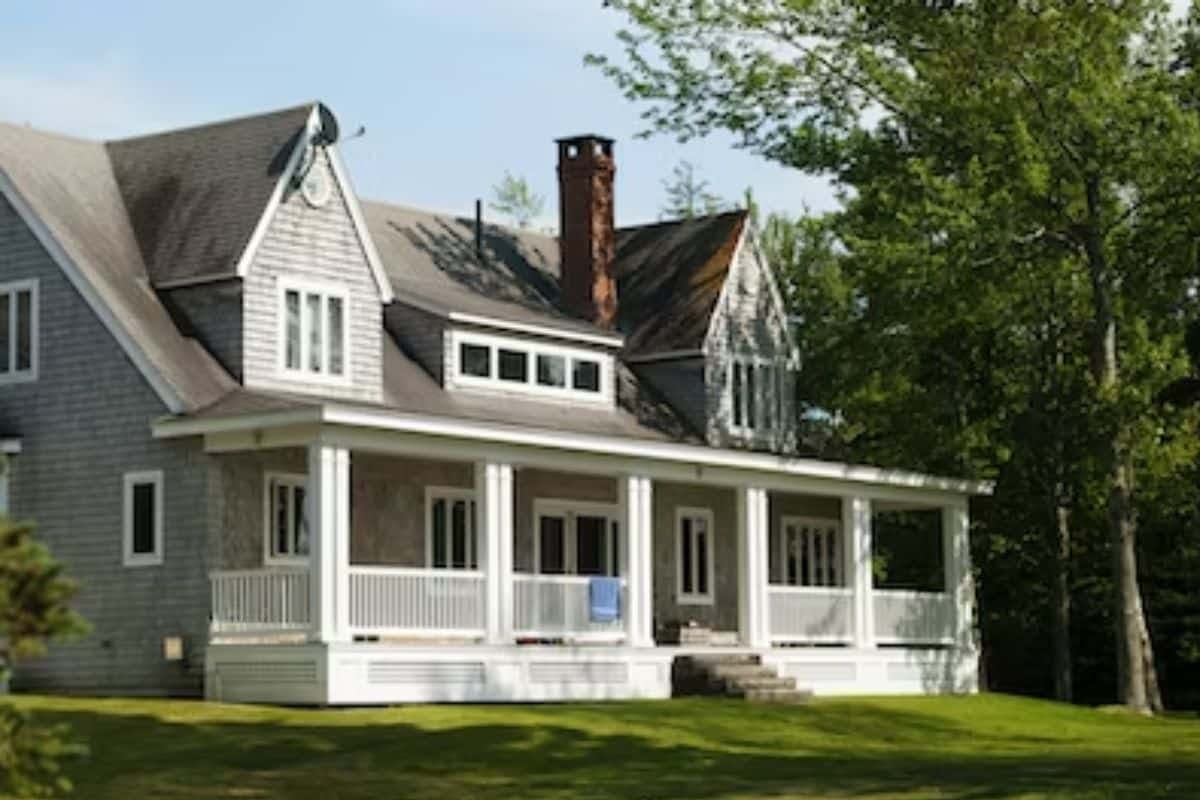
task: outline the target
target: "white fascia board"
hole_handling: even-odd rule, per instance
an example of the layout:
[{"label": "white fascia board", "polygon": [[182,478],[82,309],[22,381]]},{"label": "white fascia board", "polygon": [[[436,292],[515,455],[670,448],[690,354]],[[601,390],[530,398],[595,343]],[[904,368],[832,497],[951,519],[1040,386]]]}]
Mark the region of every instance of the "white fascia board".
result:
[{"label": "white fascia board", "polygon": [[246,277],[279,207],[289,184],[319,123],[318,105],[314,104],[305,124],[303,134],[297,141],[276,183],[265,209],[259,219],[251,236],[238,261],[235,272],[236,276],[242,278]]},{"label": "white fascia board", "polygon": [[397,302],[405,304],[455,323],[485,327],[562,341],[586,344],[620,350],[624,345],[624,337],[617,335],[610,335],[577,331],[530,323],[515,322],[485,315],[454,311],[410,294],[404,294],[395,298]]},{"label": "white fascia board", "polygon": [[67,278],[115,339],[171,413],[182,413],[185,407],[182,397],[160,372],[136,338],[129,332],[110,306],[45,224],[25,199],[7,173],[0,168],[0,193],[6,198],[41,245],[62,270]]},{"label": "white fascia board", "polygon": [[9,455],[19,455],[22,451],[22,442],[20,438],[4,438],[0,440],[0,454]]},{"label": "white fascia board", "polygon": [[335,178],[338,182],[356,231],[379,291],[382,303],[389,304],[394,298],[394,294],[376,247],[371,237],[339,150],[336,144],[330,144],[326,148]]},{"label": "white fascia board", "polygon": [[627,356],[622,359],[627,363],[634,364],[651,363],[665,361],[671,361],[695,359],[700,359],[705,357],[705,352],[701,349],[693,349],[689,350],[684,350],[666,351],[636,356]]},{"label": "white fascia board", "polygon": [[321,407],[207,420],[167,419],[156,422],[152,427],[156,439],[254,430],[312,423],[481,441],[499,444],[649,460],[817,479],[850,484],[861,484],[964,495],[991,495],[993,488],[992,482],[961,480],[880,468],[707,447],[699,445],[613,437],[519,427],[443,417],[326,404]]}]

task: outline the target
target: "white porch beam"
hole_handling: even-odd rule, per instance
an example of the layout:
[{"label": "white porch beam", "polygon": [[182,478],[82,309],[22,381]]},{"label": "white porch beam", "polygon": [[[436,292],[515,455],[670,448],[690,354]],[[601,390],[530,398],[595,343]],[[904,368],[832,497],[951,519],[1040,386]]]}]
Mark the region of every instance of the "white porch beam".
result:
[{"label": "white porch beam", "polygon": [[490,644],[508,644],[512,642],[513,630],[513,472],[511,464],[487,461],[475,464],[477,506],[477,530],[483,546],[483,564],[485,577],[486,641]]},{"label": "white porch beam", "polygon": [[321,642],[347,641],[349,637],[350,466],[350,455],[347,449],[319,442],[310,445],[308,449],[310,552],[310,612],[312,623],[312,639]]},{"label": "white porch beam", "polygon": [[870,649],[875,647],[872,559],[873,555],[872,508],[870,499],[859,496],[849,496],[842,499],[843,528],[848,544],[846,549],[848,585],[853,589],[854,627],[854,645],[859,648]]},{"label": "white porch beam", "polygon": [[739,629],[743,644],[750,647],[768,647],[770,642],[768,611],[768,582],[769,495],[766,489],[759,487],[741,487],[738,491],[738,504]]},{"label": "white porch beam", "polygon": [[653,614],[653,544],[652,481],[646,476],[626,475],[619,482],[620,503],[624,517],[622,526],[626,533],[625,553],[626,605],[624,611],[626,627],[626,643],[633,647],[654,647]]},{"label": "white porch beam", "polygon": [[974,591],[969,542],[969,516],[966,502],[942,508],[942,531],[946,593],[952,599],[954,611],[954,626],[953,637],[956,647],[974,650]]}]

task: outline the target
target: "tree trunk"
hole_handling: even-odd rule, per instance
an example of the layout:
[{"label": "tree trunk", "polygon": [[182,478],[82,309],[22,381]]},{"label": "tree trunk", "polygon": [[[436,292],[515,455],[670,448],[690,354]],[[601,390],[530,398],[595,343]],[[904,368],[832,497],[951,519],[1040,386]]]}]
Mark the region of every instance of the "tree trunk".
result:
[{"label": "tree trunk", "polygon": [[1055,502],[1056,546],[1053,562],[1052,603],[1053,670],[1055,699],[1070,703],[1073,699],[1073,682],[1070,635],[1071,601],[1069,581],[1070,546],[1071,536],[1069,508],[1060,500]]},{"label": "tree trunk", "polygon": [[[1136,524],[1132,503],[1133,475],[1126,424],[1118,415],[1109,434],[1108,512],[1113,555],[1118,697],[1123,704],[1140,712],[1150,711],[1150,687],[1157,689],[1154,661],[1142,607],[1137,571]],[[1090,176],[1086,179],[1087,218],[1084,228],[1084,243],[1092,288],[1093,322],[1091,349],[1091,370],[1103,403],[1110,408],[1116,405],[1119,384],[1114,287],[1103,246],[1101,189],[1098,177]]]}]

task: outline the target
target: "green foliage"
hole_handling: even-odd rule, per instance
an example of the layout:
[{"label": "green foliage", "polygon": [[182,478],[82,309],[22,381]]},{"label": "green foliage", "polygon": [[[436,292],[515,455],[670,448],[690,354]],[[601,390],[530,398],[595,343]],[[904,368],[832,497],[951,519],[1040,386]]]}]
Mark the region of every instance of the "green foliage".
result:
[{"label": "green foliage", "polygon": [[498,212],[507,216],[520,228],[528,228],[532,222],[540,216],[544,209],[544,198],[535,192],[524,177],[517,177],[506,171],[501,181],[493,187],[490,207]]},{"label": "green foliage", "polygon": [[[1146,598],[1156,648],[1172,664],[1163,680],[1179,696],[1200,686],[1182,670],[1195,649],[1163,634],[1195,612],[1167,597],[1181,584],[1162,542],[1190,555],[1200,547],[1191,523],[1199,429],[1195,410],[1157,403],[1161,390],[1193,372],[1184,347],[1185,320],[1196,313],[1195,278],[1200,231],[1200,14],[1180,29],[1161,2],[988,4],[798,0],[609,0],[629,25],[619,35],[620,54],[587,57],[643,108],[648,133],[666,133],[685,140],[723,129],[743,147],[786,166],[831,177],[843,203],[840,211],[813,219],[770,218],[763,227],[762,245],[783,275],[800,334],[806,418],[818,431],[821,451],[887,465],[996,479],[997,496],[977,509],[974,537],[988,652],[1028,652],[1029,633],[1047,629],[1049,568],[1055,563],[1055,508],[1069,507],[1075,538],[1070,555],[1081,665],[1112,659],[1113,591],[1122,584],[1112,572],[1109,502],[1123,464],[1137,477],[1132,509],[1141,518]],[[1038,689],[1036,678],[991,671],[999,685]],[[1096,682],[1089,691],[1110,697],[1114,686]]]},{"label": "green foliage", "polygon": [[676,164],[670,177],[662,181],[666,197],[660,215],[663,220],[687,219],[718,213],[728,206],[721,198],[709,190],[709,183],[698,175],[695,167],[691,162],[684,160]]},{"label": "green foliage", "polygon": [[[86,624],[68,605],[76,590],[75,584],[64,576],[62,567],[34,537],[32,525],[0,518],[0,642],[0,675],[6,683],[13,661],[43,654],[47,640],[80,635],[87,630]],[[82,752],[82,748],[67,741],[67,729],[61,725],[41,727],[33,724],[25,711],[8,706],[0,706],[0,789],[21,797],[52,797],[70,789],[70,782],[60,774],[59,760]]]}]

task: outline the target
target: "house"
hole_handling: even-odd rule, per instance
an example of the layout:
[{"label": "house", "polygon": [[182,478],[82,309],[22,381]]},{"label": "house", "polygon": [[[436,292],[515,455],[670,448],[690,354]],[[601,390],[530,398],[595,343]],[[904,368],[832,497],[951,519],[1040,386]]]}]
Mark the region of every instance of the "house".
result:
[{"label": "house", "polygon": [[[682,656],[756,660],[775,682],[820,693],[973,691],[976,668],[968,546],[968,496],[990,491],[984,484],[803,458],[794,451],[794,348],[778,286],[744,212],[615,229],[613,141],[594,135],[557,141],[562,238],[357,198],[339,155],[337,121],[326,106],[311,105],[120,141],[96,142],[0,124],[0,499],[11,516],[29,519],[81,586],[77,605],[94,630],[19,668],[14,687],[84,692],[200,694],[224,700],[317,704],[668,697]],[[886,574],[877,568],[885,541],[899,543]]]}]

